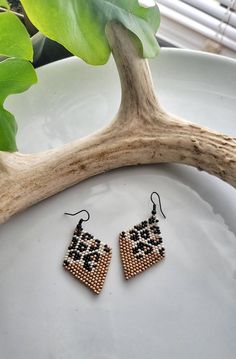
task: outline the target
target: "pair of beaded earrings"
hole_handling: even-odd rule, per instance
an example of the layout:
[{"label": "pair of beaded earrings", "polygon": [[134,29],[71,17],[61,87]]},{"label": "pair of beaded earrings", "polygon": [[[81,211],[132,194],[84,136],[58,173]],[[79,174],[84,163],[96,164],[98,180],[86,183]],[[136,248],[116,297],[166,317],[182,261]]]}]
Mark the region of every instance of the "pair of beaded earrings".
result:
[{"label": "pair of beaded earrings", "polygon": [[[67,251],[63,264],[64,268],[70,272],[74,276],[86,285],[98,295],[102,289],[111,259],[112,255],[112,249],[101,241],[83,229],[82,223],[90,219],[89,213],[85,209],[75,213],[64,213],[67,215],[74,216],[82,212],[87,213],[87,219],[80,219],[76,227],[70,244]],[[153,199],[153,195],[157,195],[159,201],[160,211],[165,219],[166,218],[162,210],[160,197],[157,192],[152,192],[150,197],[153,207],[150,218],[136,225],[129,230],[121,232],[119,238],[120,250],[124,271],[125,278],[128,279],[145,270],[165,257],[165,249],[162,244],[161,233],[158,224],[158,220],[156,216],[156,204]]]}]

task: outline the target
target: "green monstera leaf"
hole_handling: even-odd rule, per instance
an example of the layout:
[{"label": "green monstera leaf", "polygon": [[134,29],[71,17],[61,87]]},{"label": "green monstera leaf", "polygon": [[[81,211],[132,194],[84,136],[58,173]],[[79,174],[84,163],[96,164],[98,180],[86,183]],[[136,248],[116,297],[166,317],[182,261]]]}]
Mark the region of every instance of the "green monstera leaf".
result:
[{"label": "green monstera leaf", "polygon": [[9,9],[10,8],[8,3],[7,0],[0,0],[0,7],[5,7],[3,8]]},{"label": "green monstera leaf", "polygon": [[26,59],[32,61],[33,57],[33,50],[29,35],[27,31],[20,20],[15,15],[8,11],[0,14],[0,55],[11,57],[17,57]]},{"label": "green monstera leaf", "polygon": [[17,149],[15,139],[17,128],[16,122],[14,116],[6,110],[3,106],[5,100],[9,95],[14,94],[20,93],[27,90],[31,85],[37,82],[37,77],[33,67],[29,62],[23,59],[11,58],[5,60],[0,63],[0,150],[5,151],[16,151]]},{"label": "green monstera leaf", "polygon": [[105,31],[106,25],[111,21],[117,21],[121,23],[135,35],[139,40],[141,45],[143,57],[154,57],[157,53],[159,48],[155,38],[155,34],[158,28],[160,19],[159,11],[157,7],[145,8],[139,5],[138,0],[39,0],[21,0],[29,18],[38,29],[48,37],[60,43],[75,55],[81,58],[88,63],[94,65],[98,65],[106,63],[110,54],[110,50]]},{"label": "green monstera leaf", "polygon": [[[15,139],[17,128],[16,122],[14,116],[5,109],[3,105],[7,96],[25,91],[33,84],[37,82],[36,72],[30,62],[26,61],[32,59],[33,55],[32,45],[28,33],[18,18],[10,12],[8,11],[0,14],[0,55],[3,55],[7,57],[13,57],[0,62],[0,151],[16,151],[16,141]],[[0,0],[2,5],[6,5],[4,1]]]}]

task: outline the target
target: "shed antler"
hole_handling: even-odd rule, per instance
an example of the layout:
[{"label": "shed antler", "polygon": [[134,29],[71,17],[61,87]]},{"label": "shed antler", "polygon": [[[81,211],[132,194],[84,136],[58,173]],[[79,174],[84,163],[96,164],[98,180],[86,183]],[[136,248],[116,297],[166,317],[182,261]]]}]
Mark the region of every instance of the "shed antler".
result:
[{"label": "shed antler", "polygon": [[165,112],[158,103],[155,95],[147,61],[139,57],[126,29],[121,24],[113,23],[107,27],[107,35],[119,72],[122,88],[122,99],[119,111],[116,117],[109,126],[87,137],[49,151],[31,155],[16,153],[0,152],[0,222],[4,222],[12,215],[60,191],[85,179],[105,171],[124,166],[150,163],[171,162],[182,163],[200,168],[224,180],[233,186],[236,186],[236,139],[206,129],[177,118]]}]

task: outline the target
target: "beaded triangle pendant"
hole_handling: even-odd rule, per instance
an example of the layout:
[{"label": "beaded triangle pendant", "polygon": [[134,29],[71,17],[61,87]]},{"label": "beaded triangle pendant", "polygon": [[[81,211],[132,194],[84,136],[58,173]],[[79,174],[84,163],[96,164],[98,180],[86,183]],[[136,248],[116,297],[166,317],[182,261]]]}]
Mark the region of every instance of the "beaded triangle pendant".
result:
[{"label": "beaded triangle pendant", "polygon": [[166,218],[161,208],[160,197],[156,192],[152,192],[151,198],[153,205],[152,215],[146,220],[134,226],[132,229],[122,232],[119,239],[121,258],[123,265],[124,273],[126,280],[140,273],[161,260],[165,257],[165,248],[163,247],[161,233],[158,224],[159,221],[156,217],[156,205],[152,199],[153,194],[157,194],[159,199],[160,206],[161,212],[165,218]]},{"label": "beaded triangle pendant", "polygon": [[94,293],[99,294],[102,289],[107,273],[109,265],[111,260],[112,252],[111,248],[106,244],[102,243],[99,239],[95,239],[93,235],[83,230],[82,225],[82,220],[80,220],[74,232],[71,242],[69,246],[66,254],[64,258],[63,266],[67,270],[74,276],[91,289]]}]

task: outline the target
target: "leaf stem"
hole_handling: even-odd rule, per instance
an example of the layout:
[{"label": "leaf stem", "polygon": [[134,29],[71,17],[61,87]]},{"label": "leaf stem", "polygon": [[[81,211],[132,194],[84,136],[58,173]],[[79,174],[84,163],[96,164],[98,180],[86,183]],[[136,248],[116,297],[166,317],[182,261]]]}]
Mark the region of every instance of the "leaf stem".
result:
[{"label": "leaf stem", "polygon": [[9,10],[3,7],[0,7],[0,12],[10,12],[15,15],[19,17],[24,18],[24,15],[16,12],[12,10]]}]

